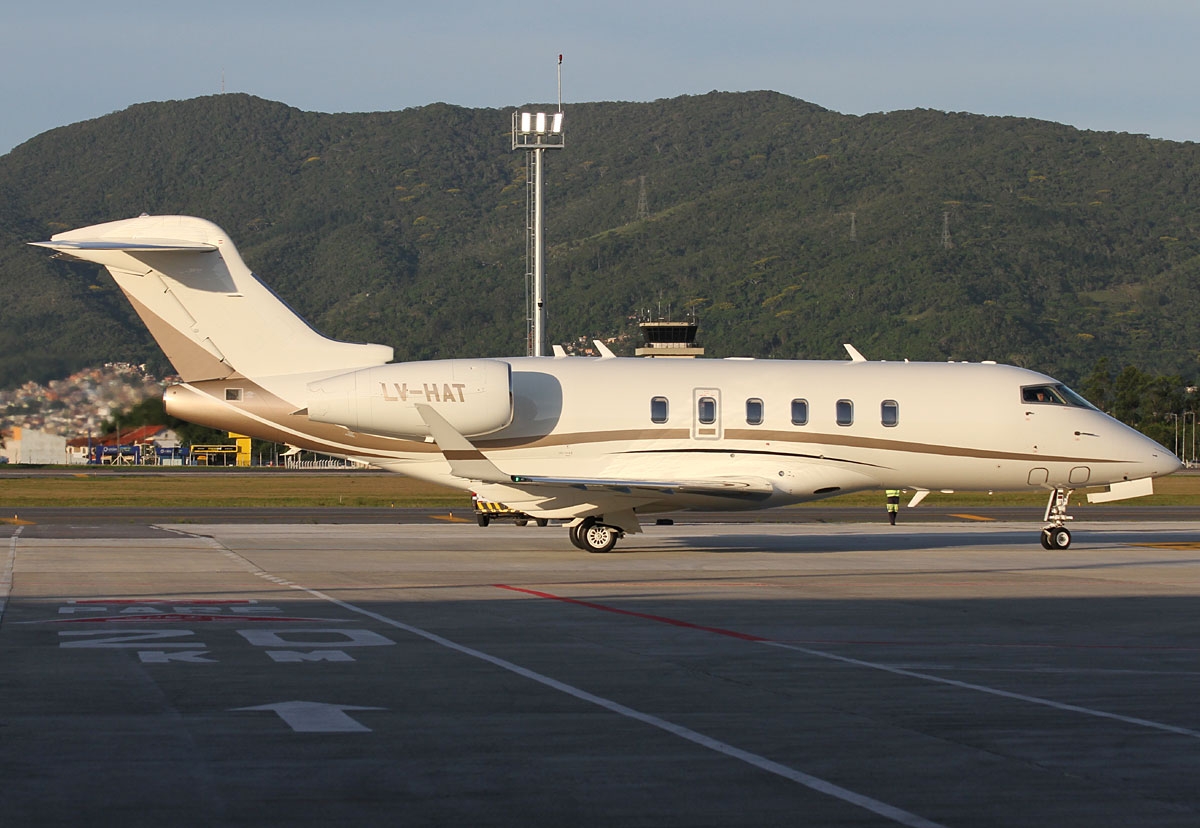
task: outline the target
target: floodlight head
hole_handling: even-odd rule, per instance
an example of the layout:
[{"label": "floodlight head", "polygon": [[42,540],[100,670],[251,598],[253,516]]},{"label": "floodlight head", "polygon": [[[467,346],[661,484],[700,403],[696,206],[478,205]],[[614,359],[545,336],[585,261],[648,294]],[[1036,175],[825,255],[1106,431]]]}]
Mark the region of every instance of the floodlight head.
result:
[{"label": "floodlight head", "polygon": [[563,144],[563,112],[513,112],[513,149],[561,148]]},{"label": "floodlight head", "polygon": [[549,134],[561,134],[563,130],[563,112],[554,113],[536,112],[520,112],[519,117],[519,123],[518,132],[528,134],[544,135]]}]

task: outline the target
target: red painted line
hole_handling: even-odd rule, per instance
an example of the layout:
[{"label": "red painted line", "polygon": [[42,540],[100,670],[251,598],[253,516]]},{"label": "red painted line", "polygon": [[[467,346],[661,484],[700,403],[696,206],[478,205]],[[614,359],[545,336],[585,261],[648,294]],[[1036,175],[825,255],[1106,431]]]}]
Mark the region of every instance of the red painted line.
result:
[{"label": "red painted line", "polygon": [[1187,647],[1148,645],[1121,645],[1015,642],[1008,643],[919,641],[856,639],[774,639],[721,628],[702,625],[669,617],[622,609],[594,602],[571,598],[542,591],[502,584],[492,584],[493,587],[597,610],[705,632],[746,641],[815,646],[852,646],[856,645],[918,647],[969,647],[1042,649],[1194,652],[1199,648]]},{"label": "red painted line", "polygon": [[745,641],[763,642],[770,640],[760,636],[714,627],[706,626],[668,617],[626,610],[593,602],[576,599],[545,592],[502,584],[493,584],[494,587],[538,597],[616,614],[648,620],[673,626],[701,631]]}]

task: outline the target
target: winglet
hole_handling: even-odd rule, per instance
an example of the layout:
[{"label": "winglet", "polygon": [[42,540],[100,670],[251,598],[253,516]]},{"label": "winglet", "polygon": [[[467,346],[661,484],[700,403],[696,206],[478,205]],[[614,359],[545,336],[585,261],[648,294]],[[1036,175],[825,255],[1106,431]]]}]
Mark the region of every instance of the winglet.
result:
[{"label": "winglet", "polygon": [[844,343],[844,347],[850,356],[852,362],[865,362],[867,361],[863,355],[850,343]]},{"label": "winglet", "polygon": [[501,471],[476,447],[431,406],[424,403],[417,403],[415,407],[422,419],[428,427],[434,440],[449,464],[453,474],[468,480],[493,483],[512,483],[512,478]]}]

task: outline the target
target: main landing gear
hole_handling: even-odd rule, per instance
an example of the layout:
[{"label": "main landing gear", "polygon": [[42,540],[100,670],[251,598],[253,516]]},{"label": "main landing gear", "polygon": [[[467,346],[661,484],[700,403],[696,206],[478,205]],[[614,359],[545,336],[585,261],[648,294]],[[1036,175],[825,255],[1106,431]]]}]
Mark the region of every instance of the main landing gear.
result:
[{"label": "main landing gear", "polygon": [[612,550],[618,540],[623,537],[624,532],[616,527],[599,523],[595,517],[586,517],[580,522],[569,527],[569,535],[571,542],[578,548],[588,552],[597,553],[606,553]]},{"label": "main landing gear", "polygon": [[1047,549],[1065,549],[1069,547],[1071,542],[1071,534],[1064,524],[1073,518],[1067,512],[1068,503],[1073,490],[1061,487],[1057,487],[1051,492],[1044,519],[1050,524],[1041,530],[1041,545]]}]

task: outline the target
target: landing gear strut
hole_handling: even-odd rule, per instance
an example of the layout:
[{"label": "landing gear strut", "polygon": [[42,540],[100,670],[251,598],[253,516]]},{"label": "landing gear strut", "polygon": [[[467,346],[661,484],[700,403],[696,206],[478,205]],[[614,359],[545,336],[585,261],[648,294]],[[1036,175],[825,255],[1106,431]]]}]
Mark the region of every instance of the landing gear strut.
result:
[{"label": "landing gear strut", "polygon": [[1065,549],[1069,547],[1071,542],[1071,533],[1065,526],[1065,522],[1073,519],[1067,512],[1068,503],[1073,490],[1061,487],[1057,487],[1051,492],[1044,519],[1050,524],[1041,530],[1041,543],[1045,549]]},{"label": "landing gear strut", "polygon": [[578,524],[572,525],[569,529],[569,536],[571,541],[576,547],[588,552],[597,553],[605,553],[611,551],[617,541],[624,533],[618,528],[597,522],[596,517],[586,517]]}]

